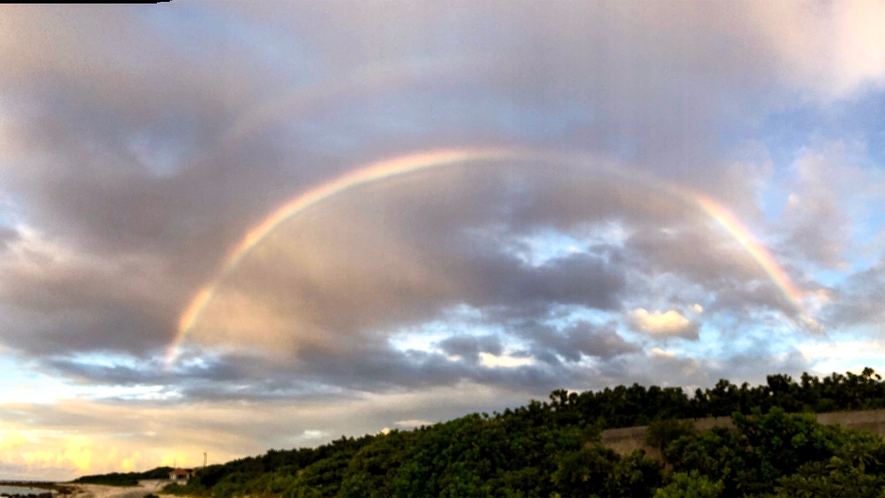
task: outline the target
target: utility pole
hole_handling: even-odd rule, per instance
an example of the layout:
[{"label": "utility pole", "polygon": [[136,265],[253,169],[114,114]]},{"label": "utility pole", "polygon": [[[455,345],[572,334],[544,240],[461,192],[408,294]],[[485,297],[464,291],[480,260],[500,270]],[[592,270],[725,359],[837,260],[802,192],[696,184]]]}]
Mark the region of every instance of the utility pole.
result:
[{"label": "utility pole", "polygon": [[207,454],[208,453],[204,452],[204,463],[203,467],[205,468],[207,464]]}]

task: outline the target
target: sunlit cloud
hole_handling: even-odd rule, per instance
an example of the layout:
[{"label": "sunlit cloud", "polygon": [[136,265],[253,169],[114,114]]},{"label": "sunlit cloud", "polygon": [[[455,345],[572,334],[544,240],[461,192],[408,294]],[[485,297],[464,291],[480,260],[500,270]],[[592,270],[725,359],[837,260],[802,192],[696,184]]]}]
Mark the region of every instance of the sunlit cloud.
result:
[{"label": "sunlit cloud", "polygon": [[638,308],[628,313],[628,322],[637,330],[655,336],[676,336],[691,339],[698,339],[698,325],[692,322],[677,311],[673,310],[664,312],[656,311],[650,312],[642,308]]},{"label": "sunlit cloud", "polygon": [[532,358],[523,358],[504,355],[497,356],[489,353],[482,352],[479,353],[481,364],[490,368],[512,368],[535,364],[535,360]]},{"label": "sunlit cloud", "polygon": [[658,357],[671,358],[675,358],[675,353],[671,351],[666,351],[659,348],[653,348],[651,351],[652,355]]}]

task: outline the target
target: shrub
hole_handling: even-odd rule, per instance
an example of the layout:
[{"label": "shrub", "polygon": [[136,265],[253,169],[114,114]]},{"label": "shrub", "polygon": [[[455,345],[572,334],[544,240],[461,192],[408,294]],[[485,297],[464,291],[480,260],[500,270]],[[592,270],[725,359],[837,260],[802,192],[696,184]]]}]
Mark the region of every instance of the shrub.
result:
[{"label": "shrub", "polygon": [[652,422],[648,427],[646,435],[646,444],[663,451],[670,443],[684,436],[690,436],[697,432],[693,423],[689,420],[684,420],[669,419]]}]

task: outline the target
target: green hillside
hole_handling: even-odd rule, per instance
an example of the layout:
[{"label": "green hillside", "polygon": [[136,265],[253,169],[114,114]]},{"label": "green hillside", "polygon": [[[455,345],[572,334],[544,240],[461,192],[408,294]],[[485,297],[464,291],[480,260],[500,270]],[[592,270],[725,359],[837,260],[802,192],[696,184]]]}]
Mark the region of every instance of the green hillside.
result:
[{"label": "green hillside", "polygon": [[74,480],[73,483],[86,484],[97,484],[119,486],[137,486],[139,480],[160,479],[167,479],[173,467],[158,467],[142,473],[135,472],[125,473],[114,473],[99,475],[93,475],[83,476]]},{"label": "green hillside", "polygon": [[[885,407],[885,383],[869,368],[861,374],[837,374],[821,379],[804,374],[798,382],[785,375],[768,376],[765,386],[734,385],[722,379],[713,389],[697,390],[691,397],[678,388],[623,386],[596,392],[571,393],[555,390],[546,402],[532,401],[526,406],[493,414],[475,414],[414,430],[339,439],[321,447],[281,450],[200,469],[187,485],[170,485],[163,492],[224,498],[233,496],[340,497],[437,496],[449,497],[696,496],[885,496],[885,441],[877,435],[816,423],[812,412],[873,409]],[[665,461],[651,460],[641,449],[622,457],[599,444],[602,429],[649,424],[649,444],[660,448]],[[732,415],[735,429],[716,428],[700,434],[675,419]]]}]

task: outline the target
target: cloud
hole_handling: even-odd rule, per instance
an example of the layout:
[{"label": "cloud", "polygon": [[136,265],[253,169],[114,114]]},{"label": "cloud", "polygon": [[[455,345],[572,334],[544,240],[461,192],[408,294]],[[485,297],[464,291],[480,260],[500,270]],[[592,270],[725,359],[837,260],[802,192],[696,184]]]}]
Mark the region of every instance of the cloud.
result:
[{"label": "cloud", "polygon": [[[854,327],[857,334],[875,323],[875,317],[879,315],[876,301],[882,294],[875,283],[881,253],[876,249],[875,238],[880,229],[878,220],[885,198],[882,194],[885,178],[868,151],[867,145],[860,140],[834,140],[814,144],[803,150],[801,155],[789,166],[796,173],[791,182],[785,183],[789,193],[777,223],[784,243],[778,245],[778,251],[794,262],[795,266],[803,270],[790,273],[802,275],[797,280],[805,290],[804,305],[815,317],[798,317],[811,325],[810,330],[844,330]],[[814,273],[821,270],[840,277],[816,281]]]},{"label": "cloud", "polygon": [[858,325],[871,328],[876,335],[881,331],[881,324],[885,314],[882,303],[885,298],[885,264],[881,261],[871,267],[855,273],[849,276],[844,284],[834,289],[832,293],[836,296],[822,311],[826,324],[837,330],[849,330]]},{"label": "cloud", "polygon": [[512,368],[536,364],[534,358],[517,357],[506,355],[495,355],[483,352],[479,353],[481,365],[490,368]]},{"label": "cloud", "polygon": [[[376,3],[357,6],[317,2],[197,5],[163,10],[11,7],[0,21],[0,136],[0,349],[13,362],[92,392],[92,399],[4,408],[17,442],[28,426],[40,428],[18,456],[5,452],[0,463],[18,475],[113,470],[113,460],[136,466],[183,457],[206,445],[220,459],[262,451],[270,446],[313,444],[341,433],[357,434],[524,402],[556,388],[586,389],[636,382],[707,385],[717,376],[752,379],[776,369],[796,372],[812,363],[801,355],[800,313],[746,249],[688,198],[692,190],[715,198],[767,246],[798,286],[809,292],[809,312],[821,325],[849,334],[880,330],[885,292],[876,238],[884,189],[874,133],[850,128],[816,135],[820,116],[848,114],[885,83],[880,6],[866,3],[748,4],[706,3],[683,8],[635,2],[548,5],[458,1],[453,5]],[[178,363],[164,369],[163,356],[178,331],[178,317],[197,291],[217,276],[231,248],[278,206],[365,163],[422,151],[488,146],[545,151],[550,160],[478,161],[405,175],[349,189],[280,224],[225,277],[184,342]],[[56,444],[61,433],[95,435],[95,442],[76,439],[57,453],[38,453],[38,446]],[[789,138],[769,137],[766,130],[785,120]],[[657,338],[690,338],[663,348]]]},{"label": "cloud", "polygon": [[503,352],[503,347],[498,337],[490,335],[480,336],[461,335],[459,336],[451,336],[438,343],[439,347],[446,353],[450,355],[466,358],[477,361],[481,354],[485,354],[495,356],[500,356]]},{"label": "cloud", "polygon": [[325,432],[318,430],[305,430],[300,437],[301,439],[308,440],[326,439],[330,435]]},{"label": "cloud", "polygon": [[844,259],[844,252],[850,241],[850,235],[848,231],[850,220],[841,203],[841,197],[837,191],[839,183],[845,183],[846,179],[841,175],[827,170],[834,169],[847,172],[849,168],[839,156],[838,147],[828,147],[829,151],[810,152],[797,160],[793,165],[797,173],[797,185],[788,198],[781,215],[784,228],[789,235],[786,243],[793,252],[803,252],[804,259],[813,261],[832,269],[844,269],[848,266]]},{"label": "cloud", "polygon": [[156,346],[156,339],[165,335],[165,324],[172,313],[169,297],[175,293],[157,273],[158,262],[154,259],[143,260],[123,256],[103,258],[81,252],[53,241],[48,241],[38,233],[26,227],[19,230],[20,236],[0,258],[0,271],[4,276],[0,289],[0,298],[9,311],[0,321],[5,332],[4,337],[10,344],[20,348],[51,353],[61,347],[74,351]]},{"label": "cloud", "polygon": [[666,351],[662,350],[659,348],[652,348],[651,352],[653,356],[672,358],[675,358],[675,353],[671,351]]},{"label": "cloud", "polygon": [[[731,5],[707,4],[689,13],[662,8],[642,9],[642,13],[635,17],[648,29],[662,29],[666,26],[684,29],[695,28],[700,30],[699,37],[710,37],[714,30],[719,30],[723,45],[708,49],[711,53],[717,48],[733,65],[743,61],[745,71],[773,72],[781,82],[825,101],[848,98],[871,88],[881,88],[885,81],[885,51],[881,50],[883,35],[875,28],[885,16],[885,10],[879,2],[861,0],[836,4],[825,2],[810,2],[802,5],[753,1],[738,9]],[[706,50],[686,50],[690,57],[702,58]],[[629,11],[630,1],[622,9]]]},{"label": "cloud", "polygon": [[786,76],[797,86],[809,86],[817,92],[828,98],[844,98],[872,86],[880,88],[885,84],[885,51],[881,48],[885,39],[876,26],[885,19],[885,8],[878,2],[861,0],[836,4],[817,2],[802,6],[761,2],[752,3],[749,10],[751,18],[758,21],[757,26],[763,39],[785,65]]},{"label": "cloud", "polygon": [[20,236],[17,230],[13,228],[5,226],[0,225],[0,243],[8,249],[12,243],[14,243]]},{"label": "cloud", "polygon": [[[649,169],[649,159],[668,164],[689,148],[677,135],[664,137],[674,127],[651,125],[652,106],[624,114],[637,101],[651,101],[684,114],[683,124],[705,133],[709,106],[691,104],[672,89],[659,89],[656,65],[648,66],[649,77],[630,78],[637,86],[628,90],[614,78],[598,79],[624,57],[578,58],[571,65],[558,62],[550,70],[563,76],[558,83],[534,78],[536,60],[552,60],[539,53],[526,59],[527,46],[563,54],[583,53],[593,31],[569,22],[575,12],[561,5],[545,16],[565,29],[549,31],[530,7],[505,15],[501,5],[477,8],[479,18],[501,16],[501,37],[482,46],[498,60],[486,71],[466,75],[459,64],[444,65],[434,97],[418,107],[407,105],[396,117],[421,132],[411,143],[377,124],[389,111],[385,99],[413,95],[412,79],[392,77],[393,87],[345,88],[343,102],[358,111],[342,117],[333,102],[309,116],[272,118],[237,143],[222,143],[240,117],[262,107],[293,87],[276,83],[287,71],[266,64],[251,72],[267,55],[250,44],[236,44],[216,55],[176,50],[175,42],[186,33],[197,46],[223,46],[223,39],[261,32],[292,48],[306,43],[321,49],[312,57],[299,50],[299,64],[317,57],[332,62],[329,73],[309,82],[379,66],[404,70],[416,36],[438,41],[430,60],[446,52],[445,29],[429,20],[426,29],[393,39],[377,36],[389,30],[366,29],[378,23],[402,34],[416,13],[391,6],[365,12],[350,36],[379,42],[376,53],[357,52],[324,22],[304,29],[301,41],[280,28],[299,19],[301,11],[316,11],[318,19],[356,23],[353,13],[328,6],[299,5],[284,13],[268,6],[248,15],[256,22],[236,22],[227,9],[197,9],[192,13],[207,23],[202,31],[182,30],[176,17],[144,18],[113,8],[96,17],[77,9],[63,19],[46,10],[15,9],[9,16],[7,65],[19,99],[35,111],[15,113],[14,140],[16,147],[43,159],[27,168],[10,168],[7,188],[26,201],[31,222],[46,232],[46,237],[101,259],[124,260],[141,272],[157,275],[149,293],[163,298],[145,319],[133,311],[111,321],[86,321],[77,335],[84,344],[139,351],[159,348],[174,332],[175,316],[195,288],[210,278],[227,249],[253,223],[283,200],[372,156],[445,142],[526,140],[522,129],[502,134],[502,122],[483,120],[476,128],[464,127],[476,117],[502,114],[473,104],[495,100],[471,86],[490,83],[507,97],[525,93],[525,98],[510,99],[515,111],[535,115],[537,110],[563,107],[548,104],[553,90],[567,103],[590,85],[613,99],[585,103],[588,108],[598,107],[602,122],[585,128],[586,120],[576,119],[572,129],[561,130],[569,144],[584,143],[588,135],[607,137],[590,146],[610,154],[624,145],[623,138],[600,130],[621,129],[635,143],[648,142],[631,156]],[[441,297],[468,292],[471,304],[484,305],[503,299],[568,302],[583,293],[582,301],[604,309],[616,306],[621,277],[585,257],[532,272],[515,270],[515,263],[496,257],[469,267],[481,277],[463,288],[434,290]],[[632,190],[605,184],[594,189],[589,179],[564,196],[557,181],[529,207],[520,209],[515,198],[498,205],[535,224],[579,221],[588,214],[605,217],[630,208],[631,203],[612,199]],[[339,147],[332,159],[325,147],[312,146],[304,130],[325,123],[349,129],[378,148],[355,145]],[[475,184],[493,195],[460,205],[465,196],[451,199],[446,206],[457,210],[444,222],[464,226],[500,197],[495,197],[492,182]],[[622,49],[646,60],[655,60],[660,42],[644,35],[621,9],[610,9],[620,25],[641,36]],[[412,250],[411,281],[431,288],[424,261],[441,256],[425,249],[443,237],[419,239],[422,245]],[[346,329],[381,319],[365,309],[391,303],[382,296],[339,316]],[[108,340],[121,322],[133,323],[151,321],[135,335],[145,339],[128,345]],[[426,107],[465,110],[429,124],[423,117]],[[294,326],[305,337],[322,337],[324,322]],[[104,279],[82,279],[65,288],[113,287]],[[277,312],[248,303],[231,306],[246,315]],[[130,62],[117,47],[146,46],[139,59]],[[672,50],[669,56],[697,65],[688,51]],[[427,317],[416,298],[401,306]],[[24,282],[21,287],[44,294],[44,283]],[[702,92],[692,97],[710,103],[719,97]],[[90,25],[126,26],[116,30],[92,30]],[[283,129],[293,130],[283,147],[278,140]],[[388,218],[393,226],[416,211],[404,210],[400,219]],[[467,12],[455,16],[458,22],[472,23]],[[37,26],[59,26],[38,36]],[[528,42],[519,42],[516,33],[528,32]],[[380,107],[365,109],[365,103],[379,100]],[[45,86],[27,84],[39,75]],[[664,37],[679,48],[685,41]],[[647,215],[655,211],[643,205],[639,210]],[[164,157],[146,157],[146,149]],[[70,291],[50,290],[52,297]],[[532,123],[517,125],[531,132]],[[29,49],[41,57],[25,57]],[[80,313],[95,314],[88,305]]]},{"label": "cloud", "polygon": [[623,355],[638,352],[640,347],[627,341],[617,332],[613,322],[599,325],[586,321],[578,321],[560,330],[555,330],[534,324],[524,331],[521,336],[531,341],[530,351],[538,358],[547,358],[555,364],[559,363],[558,357],[562,357],[566,362],[579,362],[584,357],[592,358],[608,361]]},{"label": "cloud", "polygon": [[[82,382],[136,385],[174,384],[166,395],[177,401],[239,399],[261,401],[319,396],[302,382],[314,382],[324,392],[385,392],[453,385],[466,380],[509,388],[520,384],[540,392],[584,379],[587,362],[615,371],[627,356],[641,349],[620,336],[615,320],[603,324],[569,318],[560,326],[547,325],[566,309],[594,310],[614,319],[622,313],[623,299],[645,300],[645,295],[666,295],[679,285],[666,284],[664,293],[643,286],[655,275],[677,273],[723,296],[742,290],[764,298],[752,285],[761,277],[757,268],[741,266],[748,256],[732,247],[696,210],[648,190],[647,186],[563,169],[564,174],[544,180],[540,168],[499,167],[446,170],[361,189],[332,199],[282,226],[250,254],[222,284],[191,333],[184,358],[208,354],[221,358],[204,369],[186,368],[175,374],[156,374],[157,362],[111,367],[67,360],[60,354],[43,362],[49,369]],[[85,323],[78,335],[81,351],[100,349],[139,356],[145,348],[162,349],[174,318],[161,313],[179,311],[173,302],[179,283],[165,281],[163,271],[153,273],[159,282],[107,281],[99,295],[71,293],[80,309],[110,300],[139,299],[148,290],[174,286],[156,296],[159,321],[136,344],[126,334],[111,336],[121,322]],[[450,335],[438,347],[458,362],[436,352],[399,352],[387,344],[393,334],[437,321],[450,323]],[[544,253],[544,244],[526,250],[523,241],[534,236],[542,241],[559,234],[578,238],[581,248],[533,263],[523,257],[524,251]],[[476,311],[479,318],[463,327],[487,331],[503,326],[501,333],[465,334],[450,311],[463,306]],[[697,324],[665,333],[697,339]],[[68,288],[101,289],[101,285],[74,279]],[[23,335],[16,345],[40,352],[34,339]],[[521,346],[505,350],[504,339],[522,341]],[[641,246],[636,242],[657,237],[666,242]],[[737,264],[716,253],[717,247],[730,252]],[[685,295],[685,307],[697,302],[697,296]],[[121,273],[103,268],[109,279]],[[88,259],[74,267],[93,268]],[[609,227],[613,221],[620,227],[614,236]],[[40,337],[53,338],[50,328]],[[136,316],[132,324],[147,324]]]},{"label": "cloud", "polygon": [[[394,425],[397,415],[432,412],[441,419],[448,419],[472,409],[491,410],[502,402],[513,407],[524,394],[500,393],[494,404],[486,402],[493,398],[489,389],[475,384],[467,384],[435,391],[430,396],[418,392],[383,397],[364,396],[358,399],[315,402],[305,405],[278,404],[260,405],[222,401],[173,406],[149,402],[117,404],[84,400],[59,400],[49,405],[0,404],[0,413],[4,421],[3,441],[9,441],[11,446],[0,449],[0,464],[17,474],[8,474],[10,478],[40,475],[60,479],[68,479],[90,472],[120,471],[120,460],[129,458],[134,468],[125,470],[147,470],[159,465],[197,466],[202,463],[203,451],[209,453],[209,463],[221,463],[243,455],[261,453],[269,449],[321,444],[344,434],[377,433],[382,427]],[[351,413],[362,413],[355,427]],[[241,421],[246,419],[251,420],[246,428]]]},{"label": "cloud", "polygon": [[665,337],[672,336],[695,340],[699,338],[698,332],[699,325],[690,321],[677,311],[673,310],[665,312],[654,311],[650,312],[642,308],[638,308],[628,313],[628,322],[634,330],[648,334],[655,337]]},{"label": "cloud", "polygon": [[[379,197],[374,189],[360,190],[332,200],[303,217],[293,219],[257,248],[221,287],[196,324],[191,338],[210,344],[263,346],[280,354],[305,348],[341,351],[359,341],[375,342],[405,326],[413,326],[440,318],[454,306],[468,306],[485,312],[506,314],[508,310],[530,310],[543,315],[551,306],[572,305],[613,310],[625,285],[624,270],[596,253],[575,253],[534,266],[520,259],[510,248],[525,232],[518,224],[497,213],[508,211],[517,199],[493,193],[506,171],[497,170],[455,180],[456,187],[465,187],[468,179],[495,198],[476,197],[477,189],[460,190],[446,183],[457,170],[411,179],[394,187],[380,185],[386,195]],[[416,210],[410,198],[423,191],[424,205]],[[433,209],[443,202],[454,209]],[[360,246],[359,258],[350,250]]]}]

